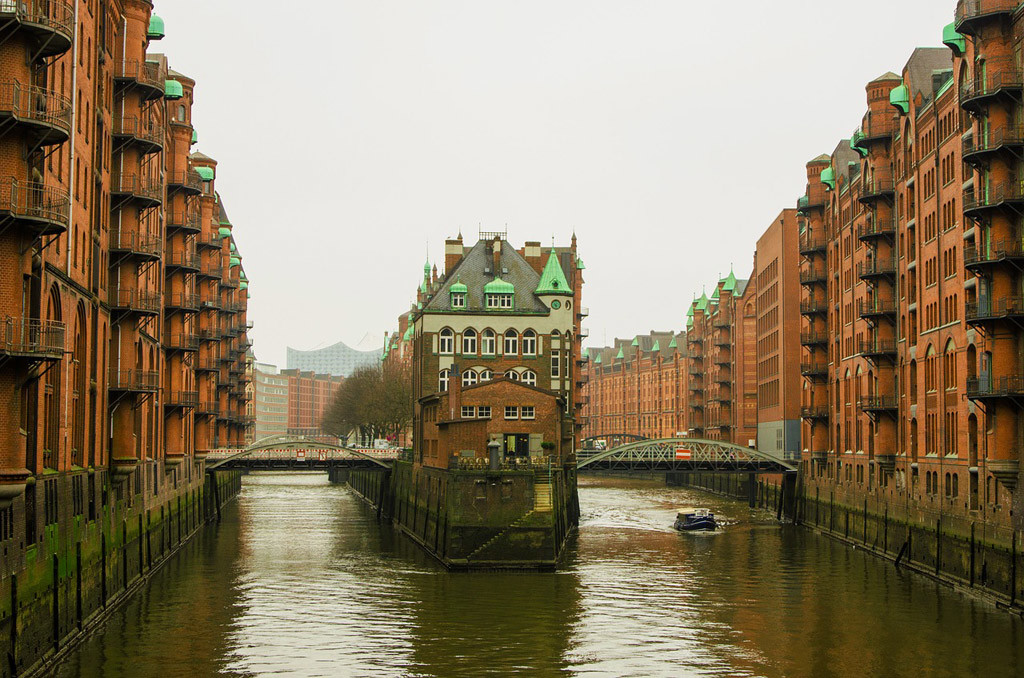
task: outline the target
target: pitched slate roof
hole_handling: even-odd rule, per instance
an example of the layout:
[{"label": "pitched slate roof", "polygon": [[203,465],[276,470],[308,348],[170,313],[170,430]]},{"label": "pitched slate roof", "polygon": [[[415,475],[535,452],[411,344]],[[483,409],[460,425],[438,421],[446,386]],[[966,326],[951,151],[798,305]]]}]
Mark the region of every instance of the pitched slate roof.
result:
[{"label": "pitched slate roof", "polygon": [[424,305],[424,311],[446,312],[451,311],[450,288],[458,280],[468,288],[465,309],[457,309],[466,312],[495,312],[484,307],[484,287],[495,279],[496,275],[515,288],[514,312],[525,312],[548,313],[548,308],[534,295],[541,278],[519,252],[506,242],[502,241],[500,260],[501,270],[486,272],[493,267],[492,257],[488,250],[492,241],[481,240],[474,245]]}]

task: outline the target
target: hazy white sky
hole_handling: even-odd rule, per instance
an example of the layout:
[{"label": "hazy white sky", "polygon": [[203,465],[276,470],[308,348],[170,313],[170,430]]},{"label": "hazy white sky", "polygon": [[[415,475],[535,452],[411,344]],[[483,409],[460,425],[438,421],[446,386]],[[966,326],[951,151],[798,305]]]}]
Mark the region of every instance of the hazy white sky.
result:
[{"label": "hazy white sky", "polygon": [[283,364],[286,344],[304,349],[384,334],[411,302],[429,243],[431,259],[442,259],[444,237],[505,228],[516,247],[529,238],[566,244],[574,228],[587,269],[585,293],[592,344],[652,330],[681,329],[691,296],[735,264],[738,276],[749,275],[756,238],[781,209],[792,206],[805,187],[805,161],[832,148],[856,127],[865,109],[865,84],[888,70],[899,72],[915,46],[941,46],[941,28],[952,19],[955,0],[745,0],[697,2],[689,0],[305,0],[155,0],[169,35],[152,49],[168,53],[172,67],[197,79],[194,123],[201,139],[197,148],[219,160],[218,189],[226,202],[251,286],[250,316],[258,359]]}]

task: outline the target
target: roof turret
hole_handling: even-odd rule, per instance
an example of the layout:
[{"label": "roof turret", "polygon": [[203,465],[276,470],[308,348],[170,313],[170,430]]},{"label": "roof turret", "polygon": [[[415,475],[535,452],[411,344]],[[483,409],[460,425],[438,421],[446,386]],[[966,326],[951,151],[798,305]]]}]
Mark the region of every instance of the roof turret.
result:
[{"label": "roof turret", "polygon": [[548,295],[552,294],[561,295],[572,295],[573,293],[566,279],[561,266],[558,261],[556,251],[552,248],[536,289],[534,294],[541,295]]}]

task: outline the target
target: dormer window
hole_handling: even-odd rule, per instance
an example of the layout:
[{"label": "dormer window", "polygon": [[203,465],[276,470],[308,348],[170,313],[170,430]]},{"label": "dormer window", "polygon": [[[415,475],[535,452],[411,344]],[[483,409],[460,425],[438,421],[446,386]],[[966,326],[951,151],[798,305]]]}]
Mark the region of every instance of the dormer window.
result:
[{"label": "dormer window", "polygon": [[456,292],[451,292],[451,305],[452,309],[464,309],[466,306],[466,293]]},{"label": "dormer window", "polygon": [[486,304],[488,309],[512,309],[514,305],[513,300],[515,295],[511,294],[486,294]]}]

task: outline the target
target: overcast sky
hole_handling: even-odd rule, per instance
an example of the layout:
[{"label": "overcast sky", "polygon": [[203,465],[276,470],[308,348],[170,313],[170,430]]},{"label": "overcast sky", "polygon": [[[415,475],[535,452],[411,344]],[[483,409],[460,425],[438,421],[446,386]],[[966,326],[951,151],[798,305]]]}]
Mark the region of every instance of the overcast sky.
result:
[{"label": "overcast sky", "polygon": [[915,46],[941,46],[941,28],[952,19],[955,0],[760,1],[622,0],[305,0],[156,0],[156,12],[166,20],[167,38],[151,49],[167,53],[172,67],[197,79],[194,121],[200,140],[197,148],[219,160],[217,185],[230,213],[252,294],[249,311],[258,359],[284,365],[285,345],[304,349],[383,336],[413,299],[429,244],[430,260],[443,259],[443,240],[461,231],[471,245],[478,231],[505,229],[517,248],[527,239],[567,244],[574,228],[587,269],[584,296],[592,345],[649,331],[681,329],[691,297],[735,265],[738,276],[749,276],[756,237],[805,190],[805,161],[830,150],[856,127],[865,109],[865,83],[888,70],[899,72]]}]

